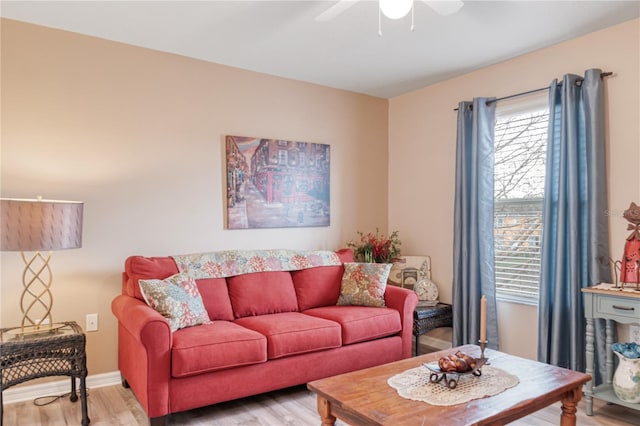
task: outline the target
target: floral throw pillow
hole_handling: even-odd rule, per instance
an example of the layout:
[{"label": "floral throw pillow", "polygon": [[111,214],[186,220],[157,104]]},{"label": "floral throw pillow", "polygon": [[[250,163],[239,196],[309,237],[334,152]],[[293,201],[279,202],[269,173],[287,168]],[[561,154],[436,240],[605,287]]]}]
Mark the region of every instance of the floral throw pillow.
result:
[{"label": "floral throw pillow", "polygon": [[384,297],[387,281],[392,264],[366,263],[345,263],[341,286],[341,290],[337,305],[353,305],[362,306],[385,307]]},{"label": "floral throw pillow", "polygon": [[185,273],[179,273],[163,280],[157,279],[139,280],[140,289],[146,303],[166,318],[167,318],[172,332],[187,327],[209,322],[210,320],[203,303],[201,295],[197,287],[195,279]]}]

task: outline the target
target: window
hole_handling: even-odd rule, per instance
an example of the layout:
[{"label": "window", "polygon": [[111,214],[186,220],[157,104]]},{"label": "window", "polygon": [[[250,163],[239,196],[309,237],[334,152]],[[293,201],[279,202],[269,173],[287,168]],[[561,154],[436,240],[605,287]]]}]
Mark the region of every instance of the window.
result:
[{"label": "window", "polygon": [[287,165],[288,157],[288,151],[286,150],[278,150],[278,163],[282,165]]},{"label": "window", "polygon": [[506,104],[498,104],[496,111],[495,140],[494,197],[495,198],[494,217],[496,291],[499,299],[537,304],[540,269],[540,258],[542,230],[542,219],[548,116],[546,92],[543,96],[532,97],[524,101],[510,102]]}]

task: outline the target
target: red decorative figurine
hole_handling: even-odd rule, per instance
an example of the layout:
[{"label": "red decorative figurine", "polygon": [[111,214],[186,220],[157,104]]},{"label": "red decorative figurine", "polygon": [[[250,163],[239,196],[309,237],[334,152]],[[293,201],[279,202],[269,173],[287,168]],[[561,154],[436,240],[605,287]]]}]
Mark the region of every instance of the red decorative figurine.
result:
[{"label": "red decorative figurine", "polygon": [[640,283],[640,207],[632,202],[629,208],[624,211],[623,217],[629,221],[628,229],[633,231],[627,239],[621,264],[621,276],[620,281],[623,283]]}]

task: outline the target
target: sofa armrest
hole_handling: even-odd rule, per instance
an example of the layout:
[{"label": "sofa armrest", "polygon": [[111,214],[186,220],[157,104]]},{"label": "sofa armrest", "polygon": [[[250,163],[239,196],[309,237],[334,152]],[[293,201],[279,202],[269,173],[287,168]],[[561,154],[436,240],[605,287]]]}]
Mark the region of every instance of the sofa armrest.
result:
[{"label": "sofa armrest", "polygon": [[149,417],[158,417],[169,413],[169,384],[171,368],[171,360],[172,334],[167,320],[160,314],[140,300],[126,295],[119,295],[112,302],[112,311],[118,320],[118,366],[122,374],[129,384]]},{"label": "sofa armrest", "polygon": [[142,342],[150,337],[147,328],[154,323],[158,322],[166,327],[166,333],[164,337],[169,339],[169,348],[171,345],[171,334],[168,322],[163,316],[140,300],[126,295],[118,295],[112,302],[112,312],[125,329],[134,336],[142,343],[146,345],[148,343],[153,345],[152,341]]},{"label": "sofa armrest", "polygon": [[412,351],[414,310],[418,302],[416,293],[407,289],[391,285],[387,285],[385,293],[385,303],[387,307],[398,310],[400,314],[402,328],[401,335],[403,342],[403,358],[407,358],[411,357]]}]

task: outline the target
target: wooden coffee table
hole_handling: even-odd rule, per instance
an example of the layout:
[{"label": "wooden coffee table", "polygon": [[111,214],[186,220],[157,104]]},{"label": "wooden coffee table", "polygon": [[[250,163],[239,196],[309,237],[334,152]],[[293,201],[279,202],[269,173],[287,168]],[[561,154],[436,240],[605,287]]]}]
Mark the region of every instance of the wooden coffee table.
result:
[{"label": "wooden coffee table", "polygon": [[[333,425],[337,418],[354,425],[502,425],[535,412],[558,401],[562,402],[561,426],[575,425],[577,404],[582,395],[582,385],[592,379],[589,375],[491,350],[484,351],[491,365],[518,376],[519,384],[497,395],[451,406],[438,406],[402,398],[386,383],[390,377],[428,362],[437,361],[441,356],[461,351],[478,358],[481,350],[473,344],[411,358],[375,367],[310,382],[307,387],[317,395],[318,411],[322,420],[322,425]],[[444,386],[441,382],[430,386]]]}]

